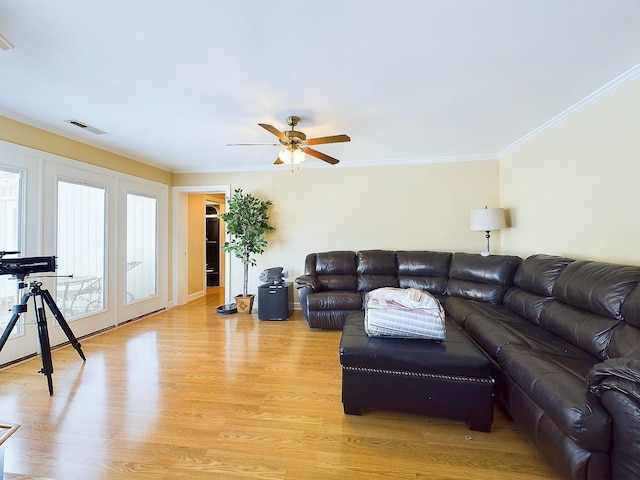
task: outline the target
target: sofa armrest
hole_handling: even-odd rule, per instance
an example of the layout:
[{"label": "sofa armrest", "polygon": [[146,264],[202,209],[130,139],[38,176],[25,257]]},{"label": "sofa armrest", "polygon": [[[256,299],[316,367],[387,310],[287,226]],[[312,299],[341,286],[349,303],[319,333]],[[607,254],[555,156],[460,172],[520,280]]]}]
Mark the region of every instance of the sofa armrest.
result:
[{"label": "sofa armrest", "polygon": [[308,293],[318,292],[322,290],[322,284],[316,276],[308,275],[303,275],[295,278],[295,285],[297,289],[308,288],[311,292]]},{"label": "sofa armrest", "polygon": [[612,419],[613,433],[611,451],[611,478],[616,479],[634,478],[640,470],[640,457],[638,453],[640,449],[640,360],[626,357],[609,359],[594,366],[589,375],[589,390],[599,398]]},{"label": "sofa armrest", "polygon": [[322,291],[322,284],[316,275],[307,275],[309,274],[300,276],[295,279],[295,286],[298,291],[299,302],[303,314],[308,323],[310,321],[310,315],[309,311],[308,294]]},{"label": "sofa armrest", "polygon": [[640,405],[640,360],[626,357],[608,359],[595,365],[591,370],[589,374],[589,390],[596,395],[601,398],[606,391],[616,391],[632,398]]}]

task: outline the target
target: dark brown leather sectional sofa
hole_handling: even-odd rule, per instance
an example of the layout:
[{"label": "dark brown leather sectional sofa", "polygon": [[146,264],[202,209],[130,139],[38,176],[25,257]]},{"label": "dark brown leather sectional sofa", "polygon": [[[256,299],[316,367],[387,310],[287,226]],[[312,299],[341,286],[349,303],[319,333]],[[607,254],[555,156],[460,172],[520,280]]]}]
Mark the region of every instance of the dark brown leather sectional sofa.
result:
[{"label": "dark brown leather sectional sofa", "polygon": [[495,255],[487,257],[466,253],[369,250],[360,252],[340,251],[309,254],[305,261],[305,274],[296,279],[302,311],[311,328],[342,328],[346,317],[362,309],[364,293],[383,286],[419,288],[433,293],[442,303],[448,320],[458,324],[488,358],[495,383],[495,395],[547,459],[563,477],[575,479],[640,479],[640,267],[592,261],[580,261],[549,255],[534,255],[523,260],[518,257]]}]

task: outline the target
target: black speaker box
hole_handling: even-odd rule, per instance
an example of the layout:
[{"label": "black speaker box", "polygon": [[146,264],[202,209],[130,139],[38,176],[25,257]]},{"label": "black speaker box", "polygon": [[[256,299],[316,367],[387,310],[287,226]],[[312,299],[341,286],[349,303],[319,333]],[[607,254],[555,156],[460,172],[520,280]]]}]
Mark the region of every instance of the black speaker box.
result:
[{"label": "black speaker box", "polygon": [[293,290],[291,282],[288,282],[274,285],[265,284],[258,287],[258,316],[259,320],[286,320],[293,314]]}]

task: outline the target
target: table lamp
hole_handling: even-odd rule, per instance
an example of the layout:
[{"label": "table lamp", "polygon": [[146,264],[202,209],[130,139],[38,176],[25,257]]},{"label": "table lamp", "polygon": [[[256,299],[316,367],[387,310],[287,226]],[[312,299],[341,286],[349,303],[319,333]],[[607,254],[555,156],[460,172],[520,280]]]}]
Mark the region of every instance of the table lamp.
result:
[{"label": "table lamp", "polygon": [[486,251],[480,253],[483,256],[490,256],[490,231],[497,230],[507,227],[503,208],[489,208],[485,207],[485,209],[475,210],[471,211],[470,220],[470,230],[475,231],[485,231],[486,235],[487,247]]}]

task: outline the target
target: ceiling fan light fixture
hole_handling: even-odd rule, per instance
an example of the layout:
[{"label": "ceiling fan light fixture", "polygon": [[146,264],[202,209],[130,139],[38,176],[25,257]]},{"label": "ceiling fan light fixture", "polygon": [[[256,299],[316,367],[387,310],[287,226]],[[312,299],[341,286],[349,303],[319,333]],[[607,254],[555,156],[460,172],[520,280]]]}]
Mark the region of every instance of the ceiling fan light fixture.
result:
[{"label": "ceiling fan light fixture", "polygon": [[300,149],[293,145],[282,148],[278,156],[284,164],[295,165],[303,163],[305,159],[305,155],[304,151]]},{"label": "ceiling fan light fixture", "polygon": [[[279,140],[281,148],[277,158],[275,164],[299,165],[305,161],[307,154],[332,165],[339,163],[339,160],[316,150],[309,146],[333,143],[348,142],[351,140],[349,136],[344,134],[334,135],[307,139],[306,135],[302,132],[294,130],[294,128],[300,120],[299,117],[291,116],[287,118],[287,122],[291,129],[283,132],[270,124],[260,123],[258,125],[277,137]],[[231,145],[245,145],[243,144],[228,144]]]}]

